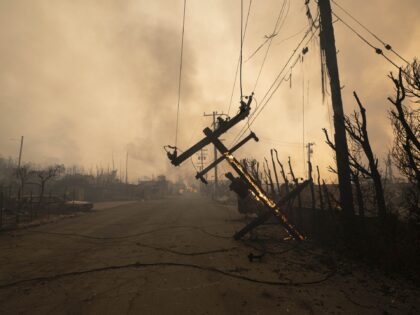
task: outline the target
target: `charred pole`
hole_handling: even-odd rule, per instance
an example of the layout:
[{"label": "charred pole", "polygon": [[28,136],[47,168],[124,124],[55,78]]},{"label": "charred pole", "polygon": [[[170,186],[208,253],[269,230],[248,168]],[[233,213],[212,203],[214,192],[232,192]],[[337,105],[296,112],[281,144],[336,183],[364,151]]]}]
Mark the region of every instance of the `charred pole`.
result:
[{"label": "charred pole", "polygon": [[321,48],[325,55],[325,61],[330,80],[330,85],[332,104],[334,115],[334,126],[335,132],[334,136],[336,148],[336,157],[340,196],[340,203],[343,210],[344,214],[350,216],[354,214],[353,200],[351,184],[348,150],[344,120],[344,114],[341,91],[336,51],[334,31],[332,20],[331,4],[329,0],[319,0],[318,4],[320,12],[320,38]]}]

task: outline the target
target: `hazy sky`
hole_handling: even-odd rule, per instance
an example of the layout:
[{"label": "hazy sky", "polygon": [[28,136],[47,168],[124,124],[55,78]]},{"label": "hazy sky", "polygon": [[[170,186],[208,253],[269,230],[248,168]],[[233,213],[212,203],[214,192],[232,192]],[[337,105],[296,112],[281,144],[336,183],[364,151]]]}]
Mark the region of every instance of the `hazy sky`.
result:
[{"label": "hazy sky", "polygon": [[[41,164],[54,163],[75,164],[90,168],[112,166],[112,156],[118,169],[124,161],[127,148],[129,152],[129,178],[133,181],[140,176],[167,173],[175,176],[193,171],[190,161],[178,168],[171,167],[161,146],[174,143],[183,0],[49,0],[0,0],[0,155],[16,157],[18,149],[17,137],[25,136],[23,160]],[[187,0],[184,61],[178,147],[185,149],[202,137],[202,129],[211,122],[210,117],[203,117],[204,112],[227,112],[239,53],[240,35],[240,0]],[[321,103],[319,49],[315,40],[308,45],[309,51],[302,62],[297,63],[292,73],[292,88],[287,82],[280,87],[252,127],[261,139],[260,143],[250,143],[238,153],[238,157],[253,156],[259,158],[269,154],[270,147],[276,147],[284,161],[290,155],[296,163],[297,172],[301,175],[303,170],[302,140],[316,142],[313,159],[327,176],[327,165],[333,163],[330,151],[324,143],[322,127],[330,128],[329,105]],[[355,104],[351,94],[355,89],[366,106],[371,140],[377,154],[382,158],[392,144],[392,133],[387,116],[389,105],[386,99],[392,92],[392,85],[385,75],[395,69],[338,21],[335,25],[340,72],[346,113],[352,112]],[[408,60],[419,53],[420,24],[418,18],[420,2],[416,0],[351,0],[338,1]],[[291,0],[287,16],[272,44],[255,93],[257,101],[261,99],[303,35],[302,30],[308,26],[303,0]],[[264,35],[270,35],[284,0],[253,0],[243,51],[245,60],[264,40]],[[244,95],[252,92],[265,52],[265,48],[243,65],[243,85]],[[237,112],[239,92],[236,88],[230,114]],[[223,136],[229,144],[243,124]],[[360,32],[376,45],[381,45],[359,27]],[[303,110],[303,81],[305,85],[305,110]],[[353,24],[337,7],[336,12]],[[244,16],[250,2],[244,0]],[[400,65],[402,60],[390,55]]]}]

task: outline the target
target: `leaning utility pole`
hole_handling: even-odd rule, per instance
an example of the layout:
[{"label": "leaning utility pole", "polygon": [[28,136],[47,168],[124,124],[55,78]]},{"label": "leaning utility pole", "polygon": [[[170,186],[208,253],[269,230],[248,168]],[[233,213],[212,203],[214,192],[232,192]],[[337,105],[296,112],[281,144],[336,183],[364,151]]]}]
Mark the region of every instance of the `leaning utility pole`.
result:
[{"label": "leaning utility pole", "polygon": [[330,80],[330,86],[334,116],[334,126],[335,132],[334,136],[336,148],[336,157],[340,196],[340,201],[344,214],[349,216],[354,215],[353,201],[349,162],[348,149],[344,120],[344,116],[337,60],[334,32],[332,21],[332,16],[330,0],[318,0],[318,4],[320,12],[320,38],[321,48],[325,55],[325,60]]}]

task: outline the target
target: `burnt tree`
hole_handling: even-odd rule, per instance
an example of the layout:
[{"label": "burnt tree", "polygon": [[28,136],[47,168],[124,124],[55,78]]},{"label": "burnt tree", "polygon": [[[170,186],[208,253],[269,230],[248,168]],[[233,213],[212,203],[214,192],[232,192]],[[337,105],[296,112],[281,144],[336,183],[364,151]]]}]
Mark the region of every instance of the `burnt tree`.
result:
[{"label": "burnt tree", "polygon": [[43,200],[45,192],[45,189],[47,182],[59,176],[64,170],[64,166],[62,165],[54,165],[41,170],[35,171],[33,173],[38,179],[37,183],[40,187],[39,202],[39,207],[41,207]]},{"label": "burnt tree", "polygon": [[[348,116],[345,117],[345,127],[348,134],[355,143],[361,147],[367,160],[369,166],[368,169],[369,175],[372,180],[374,185],[378,214],[381,219],[384,219],[386,215],[386,207],[384,194],[381,177],[378,168],[378,159],[374,155],[369,140],[367,128],[367,123],[366,110],[362,104],[356,92],[352,92],[359,107],[360,112],[355,111],[350,117]],[[366,171],[365,167],[363,171]]]},{"label": "burnt tree", "polygon": [[396,79],[391,72],[390,77],[394,83],[396,94],[394,99],[389,97],[388,100],[393,104],[393,108],[389,111],[391,123],[392,124],[395,138],[392,153],[396,165],[400,172],[405,175],[410,182],[416,185],[420,191],[420,110],[417,108],[412,108],[408,105],[403,103],[408,95],[408,97],[412,103],[420,103],[420,78],[420,67],[416,59],[410,67],[412,71],[405,72],[404,77],[401,68]]},{"label": "burnt tree", "polygon": [[273,168],[274,175],[276,180],[276,184],[278,192],[278,196],[280,196],[280,185],[278,177],[277,170],[274,159],[273,150],[275,149],[271,149],[270,151],[271,157]]},{"label": "burnt tree", "polygon": [[[298,187],[299,181],[298,183],[298,178],[295,177],[295,174],[294,174],[290,156],[288,158],[288,162],[290,173],[290,174],[295,185],[295,187]],[[301,208],[302,208],[302,203],[300,193],[297,195],[298,203],[298,207]]]},{"label": "burnt tree", "polygon": [[278,153],[276,149],[274,149],[274,151],[276,155],[276,159],[280,167],[282,176],[284,181],[285,185],[286,194],[289,194],[289,183],[288,178],[285,173],[283,165],[280,161],[278,155]]}]

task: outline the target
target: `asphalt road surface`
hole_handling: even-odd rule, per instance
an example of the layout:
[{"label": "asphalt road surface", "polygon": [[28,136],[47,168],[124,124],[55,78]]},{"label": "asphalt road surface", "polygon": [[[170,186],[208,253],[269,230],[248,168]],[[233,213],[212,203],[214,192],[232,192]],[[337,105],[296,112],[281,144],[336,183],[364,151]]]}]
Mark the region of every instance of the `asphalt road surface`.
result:
[{"label": "asphalt road surface", "polygon": [[[414,286],[396,277],[385,276],[380,270],[369,270],[366,266],[338,258],[308,242],[300,245],[283,239],[285,235],[279,226],[269,225],[261,227],[245,241],[234,241],[230,236],[245,224],[244,217],[231,206],[221,205],[198,195],[188,195],[179,197],[102,207],[85,214],[36,227],[0,234],[0,314],[419,314],[419,292]],[[247,257],[250,253],[263,257],[251,260]]]}]

